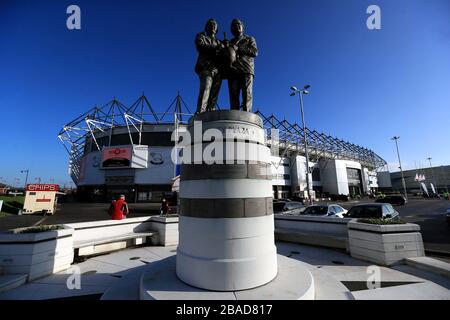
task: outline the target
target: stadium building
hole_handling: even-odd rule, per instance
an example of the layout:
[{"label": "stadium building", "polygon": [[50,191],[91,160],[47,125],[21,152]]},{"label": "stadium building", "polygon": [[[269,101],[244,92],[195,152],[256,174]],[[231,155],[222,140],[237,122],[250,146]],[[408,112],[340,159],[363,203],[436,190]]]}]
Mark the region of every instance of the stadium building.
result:
[{"label": "stadium building", "polygon": [[[69,154],[69,173],[77,187],[79,194],[92,201],[106,201],[118,194],[125,194],[130,201],[141,202],[159,202],[163,193],[172,191],[180,169],[172,160],[171,153],[174,147],[177,134],[186,130],[187,120],[192,114],[179,94],[164,113],[158,113],[153,108],[146,97],[143,95],[129,107],[114,99],[102,107],[95,107],[64,126],[58,136]],[[307,128],[306,135],[310,164],[310,181],[316,197],[335,195],[348,195],[353,196],[369,194],[381,188],[390,188],[389,172],[383,171],[387,162],[371,150]],[[272,154],[272,181],[274,198],[305,197],[307,187],[306,178],[306,166],[303,129],[297,124],[278,119],[275,115],[267,116],[257,111],[263,122],[267,133],[266,140],[267,145],[272,146],[272,129],[278,130],[277,148],[276,154]]]},{"label": "stadium building", "polygon": [[[423,193],[429,196],[433,195],[435,193],[445,193],[450,191],[450,165],[446,166],[441,166],[429,167],[411,170],[403,170],[403,176],[405,181],[405,185],[408,193]],[[392,189],[403,194],[403,185],[401,172],[391,172]]]}]

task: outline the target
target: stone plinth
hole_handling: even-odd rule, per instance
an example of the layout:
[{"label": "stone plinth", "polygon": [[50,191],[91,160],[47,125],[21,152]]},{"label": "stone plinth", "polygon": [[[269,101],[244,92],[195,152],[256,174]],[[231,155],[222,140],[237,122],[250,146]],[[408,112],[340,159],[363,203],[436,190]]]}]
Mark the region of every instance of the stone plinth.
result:
[{"label": "stone plinth", "polygon": [[276,248],[274,242],[274,220],[273,216],[270,151],[265,144],[261,118],[255,114],[236,110],[223,110],[203,113],[192,117],[189,122],[188,129],[192,138],[192,144],[183,149],[184,156],[190,154],[191,163],[181,164],[180,193],[179,243],[177,254],[176,273],[181,280],[192,286],[208,290],[225,291],[243,290],[263,285],[274,279],[277,273]]},{"label": "stone plinth", "polygon": [[148,265],[147,269],[143,274],[140,280],[140,285],[139,292],[141,300],[314,300],[316,292],[314,280],[311,273],[308,269],[308,265],[299,261],[278,255],[278,273],[275,279],[264,285],[251,289],[235,291],[210,291],[192,287],[181,281],[175,275],[175,264],[176,258],[172,256]]}]

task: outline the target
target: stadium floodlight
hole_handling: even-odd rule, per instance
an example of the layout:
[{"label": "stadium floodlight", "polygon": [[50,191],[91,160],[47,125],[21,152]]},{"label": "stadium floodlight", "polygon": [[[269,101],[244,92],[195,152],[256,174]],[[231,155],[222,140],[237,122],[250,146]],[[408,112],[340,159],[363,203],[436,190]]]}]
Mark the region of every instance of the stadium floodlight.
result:
[{"label": "stadium floodlight", "polygon": [[309,94],[309,91],[306,89],[309,89],[311,86],[308,84],[303,87],[303,90],[298,90],[296,86],[291,86],[290,88],[293,92],[289,95],[293,96],[298,93],[307,94]]}]

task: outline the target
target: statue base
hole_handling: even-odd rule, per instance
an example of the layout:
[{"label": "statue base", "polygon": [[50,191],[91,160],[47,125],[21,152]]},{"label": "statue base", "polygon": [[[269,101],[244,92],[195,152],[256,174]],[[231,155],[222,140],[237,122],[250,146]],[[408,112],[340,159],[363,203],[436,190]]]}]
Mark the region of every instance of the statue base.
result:
[{"label": "statue base", "polygon": [[[274,279],[277,274],[277,258],[274,235],[273,199],[270,149],[265,144],[263,124],[261,118],[253,113],[236,110],[216,110],[192,116],[186,129],[193,137],[191,145],[184,147],[183,154],[193,155],[193,161],[184,161],[181,167],[179,194],[180,201],[179,220],[179,245],[177,251],[177,276],[188,285],[208,290],[225,291],[245,290],[262,286]],[[207,156],[214,153],[214,161]],[[210,134],[214,136],[214,143],[209,138]],[[197,155],[196,150],[204,151]]]},{"label": "statue base", "polygon": [[266,284],[255,288],[245,290],[233,291],[216,291],[206,290],[190,286],[178,279],[175,272],[176,257],[172,256],[157,262],[153,262],[142,276],[140,284],[140,299],[143,300],[315,300],[315,287],[313,277],[304,263],[278,254],[278,274],[273,280]]}]

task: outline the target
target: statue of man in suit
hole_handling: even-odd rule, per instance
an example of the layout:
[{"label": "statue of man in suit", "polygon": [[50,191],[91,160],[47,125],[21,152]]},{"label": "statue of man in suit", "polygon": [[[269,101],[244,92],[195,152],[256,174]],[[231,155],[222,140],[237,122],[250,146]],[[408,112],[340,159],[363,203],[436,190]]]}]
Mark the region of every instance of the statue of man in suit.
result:
[{"label": "statue of man in suit", "polygon": [[241,108],[240,97],[242,93],[242,107],[243,111],[251,112],[252,110],[254,69],[254,59],[257,55],[258,51],[255,39],[252,37],[244,34],[244,24],[238,19],[234,19],[231,24],[231,31],[234,37],[234,38],[229,41],[228,47],[234,49],[236,55],[229,70],[228,81],[230,104],[231,109],[235,109],[239,110]]},{"label": "statue of man in suit", "polygon": [[225,47],[220,40],[216,39],[216,34],[218,30],[217,22],[213,19],[209,19],[206,24],[204,32],[198,33],[195,40],[196,47],[199,54],[195,68],[195,72],[198,74],[200,81],[200,87],[197,105],[197,113],[199,113],[215,109],[222,81],[221,75],[219,71],[218,63],[219,57],[218,59],[219,52]]}]

